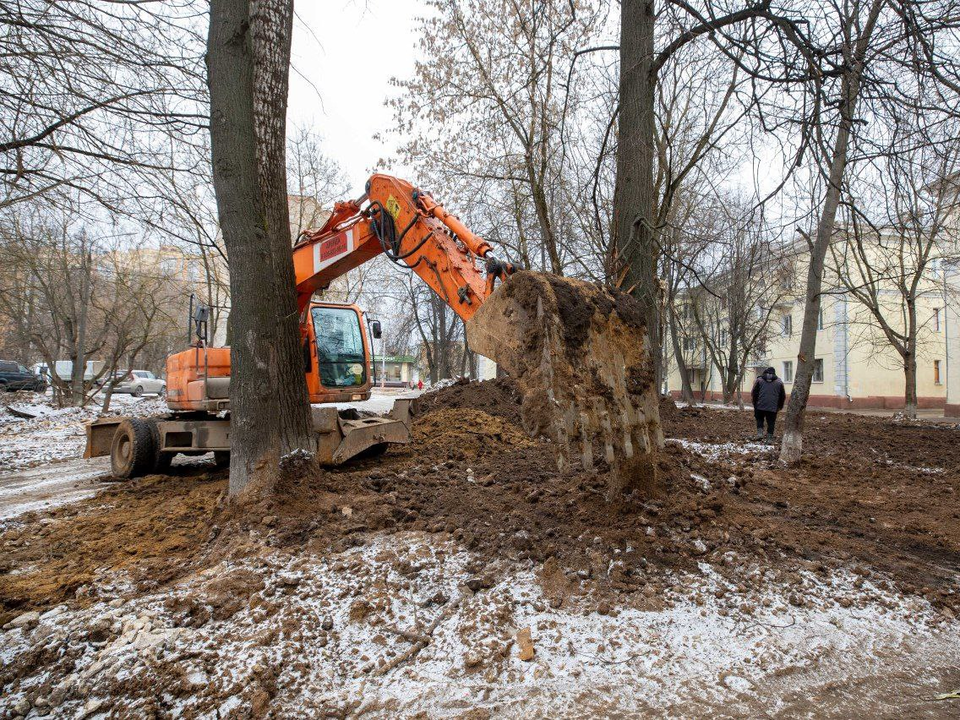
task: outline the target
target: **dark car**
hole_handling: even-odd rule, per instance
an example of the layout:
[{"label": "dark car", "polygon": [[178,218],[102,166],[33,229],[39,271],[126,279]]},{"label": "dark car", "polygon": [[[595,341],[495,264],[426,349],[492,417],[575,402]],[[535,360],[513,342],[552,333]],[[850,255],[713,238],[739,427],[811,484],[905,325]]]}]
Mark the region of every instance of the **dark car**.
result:
[{"label": "dark car", "polygon": [[0,360],[0,390],[13,391],[19,390],[42,391],[46,389],[46,382],[23,366],[15,362]]}]

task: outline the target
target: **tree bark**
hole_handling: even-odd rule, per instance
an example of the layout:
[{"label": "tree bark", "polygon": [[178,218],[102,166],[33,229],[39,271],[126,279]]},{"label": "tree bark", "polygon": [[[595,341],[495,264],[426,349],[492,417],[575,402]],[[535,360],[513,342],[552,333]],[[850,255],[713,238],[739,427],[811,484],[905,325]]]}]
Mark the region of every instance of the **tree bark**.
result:
[{"label": "tree bark", "polygon": [[620,76],[619,83],[620,110],[613,215],[614,282],[637,298],[644,308],[648,333],[652,344],[657,343],[658,311],[655,287],[656,251],[653,232],[653,221],[655,206],[654,168],[655,158],[655,104],[656,74],[653,70],[655,13],[654,0],[624,0],[621,4]]},{"label": "tree bark", "polygon": [[[655,192],[654,177],[656,124],[654,115],[657,75],[654,65],[654,33],[656,17],[654,0],[621,0],[621,11],[618,144],[612,218],[611,267],[613,272],[612,283],[633,295],[641,305],[645,320],[645,337],[637,337],[637,342],[646,344],[653,362],[654,382],[658,383],[661,370],[658,361],[662,347],[661,316],[656,272],[658,253],[654,236]],[[654,403],[650,411],[657,414],[658,406]],[[655,390],[659,396],[659,383]]]},{"label": "tree bark", "polygon": [[286,205],[284,143],[292,0],[270,0],[258,3],[254,14],[248,0],[212,0],[207,52],[212,163],[219,218],[230,265],[232,345],[231,354],[231,442],[230,495],[237,495],[256,475],[266,478],[276,471],[280,458],[294,450],[314,451],[294,293],[294,279]]},{"label": "tree bark", "polygon": [[821,292],[825,257],[833,236],[847,160],[850,140],[860,89],[864,58],[884,0],[873,0],[868,18],[851,54],[850,66],[841,78],[840,120],[832,151],[823,206],[812,246],[808,268],[803,325],[798,356],[798,365],[784,423],[784,432],[780,456],[781,461],[788,464],[799,463],[802,451],[802,438],[804,419],[815,363],[816,343],[821,303]]},{"label": "tree bark", "polygon": [[917,387],[917,337],[916,304],[912,299],[908,303],[908,321],[906,351],[904,355],[904,369],[905,389],[904,398],[905,402],[904,415],[910,419],[916,419],[918,406]]}]

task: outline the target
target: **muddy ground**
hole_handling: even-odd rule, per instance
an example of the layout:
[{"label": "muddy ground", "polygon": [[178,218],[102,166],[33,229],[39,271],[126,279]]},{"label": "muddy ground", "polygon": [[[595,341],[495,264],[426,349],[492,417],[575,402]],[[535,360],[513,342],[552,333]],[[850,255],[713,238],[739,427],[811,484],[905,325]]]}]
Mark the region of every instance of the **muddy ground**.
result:
[{"label": "muddy ground", "polygon": [[[931,699],[960,685],[958,651],[942,651],[943,636],[956,638],[960,608],[960,429],[840,414],[808,416],[804,463],[788,470],[778,465],[774,449],[748,442],[753,417],[743,412],[662,406],[664,448],[657,496],[639,490],[609,503],[604,469],[555,471],[556,447],[521,430],[518,397],[508,381],[456,385],[425,397],[411,445],[304,480],[289,480],[277,497],[239,509],[225,503],[226,476],[204,466],[111,486],[96,497],[8,522],[0,536],[0,624],[13,622],[2,637],[0,717],[43,716],[62,708],[92,716],[282,716],[310,696],[314,715],[506,717],[523,707],[534,716],[580,716],[652,712],[702,714],[712,707],[733,714],[850,714],[871,706],[877,715],[948,717],[960,711],[959,701]],[[215,669],[216,648],[239,642],[248,653],[256,683]],[[556,678],[559,690],[525,706],[516,693],[534,678]],[[523,624],[532,622],[543,667],[525,676]],[[450,677],[489,687],[482,698],[450,700]],[[731,623],[731,637],[752,647],[743,657],[702,618]],[[644,696],[645,683],[663,682],[674,665],[690,675]],[[455,658],[433,669],[451,639],[444,623],[456,628]],[[820,647],[818,626],[848,633]],[[762,669],[763,642],[783,666]],[[837,670],[810,679],[820,655]],[[568,649],[581,665],[550,655]],[[600,695],[592,671],[613,689]],[[89,679],[102,671],[111,681],[98,687]],[[806,619],[805,634],[790,636],[798,619]],[[874,659],[889,668],[856,672]],[[351,640],[346,627],[369,629]],[[924,652],[909,644],[923,637]],[[718,690],[694,690],[702,681]],[[618,683],[633,690],[621,698]]]}]

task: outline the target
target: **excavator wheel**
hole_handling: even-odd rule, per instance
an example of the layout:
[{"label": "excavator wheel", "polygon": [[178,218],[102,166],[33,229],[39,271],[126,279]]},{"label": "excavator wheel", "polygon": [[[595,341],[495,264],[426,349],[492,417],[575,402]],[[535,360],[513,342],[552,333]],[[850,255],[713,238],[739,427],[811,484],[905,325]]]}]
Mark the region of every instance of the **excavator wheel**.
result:
[{"label": "excavator wheel", "polygon": [[160,451],[161,441],[158,422],[156,418],[149,418],[144,421],[150,428],[154,443],[155,451],[155,458],[152,468],[152,472],[163,474],[167,473],[170,469],[174,453]]},{"label": "excavator wheel", "polygon": [[156,427],[147,420],[136,418],[125,418],[117,426],[111,446],[111,469],[114,476],[125,479],[135,478],[151,472],[157,463],[157,442],[155,438]]}]

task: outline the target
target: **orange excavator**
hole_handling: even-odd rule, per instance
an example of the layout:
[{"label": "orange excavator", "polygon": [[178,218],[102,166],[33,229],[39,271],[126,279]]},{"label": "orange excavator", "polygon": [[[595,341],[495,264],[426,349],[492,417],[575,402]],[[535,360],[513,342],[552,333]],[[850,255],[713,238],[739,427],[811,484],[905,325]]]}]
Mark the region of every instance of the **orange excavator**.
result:
[{"label": "orange excavator", "polygon": [[[371,337],[380,337],[379,322],[366,322],[363,312],[355,305],[313,301],[314,294],[327,288],[332,281],[380,254],[401,267],[411,269],[466,322],[494,291],[496,280],[504,280],[516,270],[512,264],[495,258],[490,244],[476,235],[424,191],[403,180],[378,173],[369,179],[362,198],[338,203],[322,228],[302,234],[292,249],[308,395],[312,406],[320,464],[336,465],[365,452],[378,452],[392,443],[408,443],[412,401],[399,399],[388,416],[362,416],[355,410],[332,407],[328,404],[368,400],[371,390]],[[159,418],[104,418],[88,425],[85,457],[110,455],[114,475],[127,478],[164,470],[176,454],[196,455],[214,452],[218,464],[228,463],[230,355],[228,347],[207,347],[205,309],[201,306],[193,318],[196,331],[190,348],[167,358],[167,404],[172,412]]]}]

